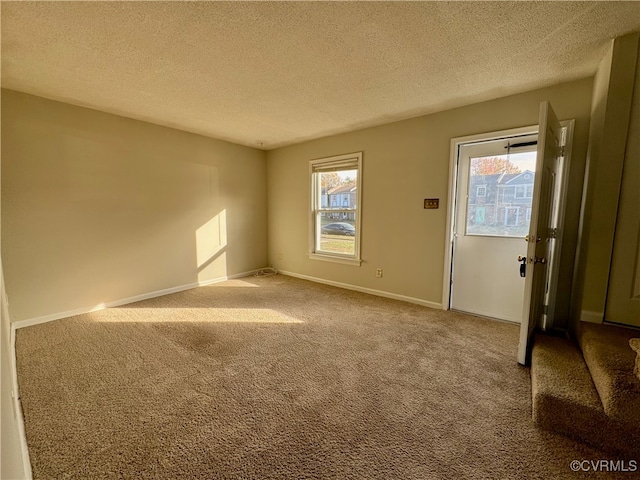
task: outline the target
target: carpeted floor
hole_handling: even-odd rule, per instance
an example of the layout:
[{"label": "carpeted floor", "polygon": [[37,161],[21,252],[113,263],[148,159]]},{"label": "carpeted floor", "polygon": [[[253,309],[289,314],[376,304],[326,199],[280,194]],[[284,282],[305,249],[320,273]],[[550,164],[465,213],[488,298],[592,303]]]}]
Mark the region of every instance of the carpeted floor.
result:
[{"label": "carpeted floor", "polygon": [[[600,447],[628,459],[640,459],[640,427],[632,417],[627,422],[619,422],[605,413],[601,399],[595,386],[591,372],[578,345],[566,338],[540,334],[535,336],[531,365],[531,372],[533,395],[533,420],[538,426],[557,432],[564,433],[573,438],[583,440],[596,448]],[[614,375],[625,374],[624,371],[612,371]],[[627,365],[627,372],[631,372],[632,366]],[[624,356],[627,352],[619,352],[618,356]],[[629,348],[623,344],[624,349]]]},{"label": "carpeted floor", "polygon": [[633,372],[636,360],[636,353],[629,347],[629,340],[640,336],[640,331],[606,324],[585,324],[581,325],[578,337],[582,351],[605,411],[607,415],[616,420],[634,425],[638,428],[640,424],[640,383]]},{"label": "carpeted floor", "polygon": [[518,326],[376,297],[278,275],[265,278],[250,277],[19,330],[16,339],[19,384],[34,478],[200,478],[205,479],[334,478],[338,479],[571,478],[570,461],[610,457],[558,435],[535,429],[531,419],[531,390],[528,370],[516,364]]}]

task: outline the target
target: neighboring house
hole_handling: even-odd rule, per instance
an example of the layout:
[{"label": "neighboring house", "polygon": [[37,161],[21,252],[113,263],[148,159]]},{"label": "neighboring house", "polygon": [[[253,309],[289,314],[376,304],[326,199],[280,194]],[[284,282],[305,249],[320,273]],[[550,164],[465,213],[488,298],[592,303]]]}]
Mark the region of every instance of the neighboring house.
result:
[{"label": "neighboring house", "polygon": [[[357,200],[357,185],[355,182],[351,182],[330,188],[327,192],[327,206],[330,208],[343,210],[348,209],[355,209]],[[355,220],[355,213],[345,212],[339,212],[341,213],[332,214],[331,218],[336,219],[340,218],[344,219]],[[324,194],[323,196],[323,203],[324,201]]]},{"label": "neighboring house", "polygon": [[531,216],[531,207],[535,174],[528,169],[523,172],[514,174],[505,174],[471,175],[469,183],[469,191],[467,221],[467,232],[473,234],[494,234],[520,236],[526,234]]}]

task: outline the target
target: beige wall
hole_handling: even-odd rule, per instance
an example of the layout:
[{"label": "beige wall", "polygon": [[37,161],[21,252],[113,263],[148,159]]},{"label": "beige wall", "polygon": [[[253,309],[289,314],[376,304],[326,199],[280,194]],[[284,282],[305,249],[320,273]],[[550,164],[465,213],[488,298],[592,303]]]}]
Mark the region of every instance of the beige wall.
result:
[{"label": "beige wall", "polygon": [[263,267],[266,263],[266,165],[265,152],[192,134],[11,91],[2,90],[2,256],[12,321],[48,316],[162,290],[206,281]]},{"label": "beige wall", "polygon": [[[579,257],[574,294],[574,318],[595,322],[603,322],[611,271],[612,255],[623,173],[628,136],[637,136],[637,132],[629,129],[629,125],[638,50],[638,34],[631,34],[612,41],[609,50],[603,59],[594,80],[591,125],[585,182],[584,200]],[[632,287],[627,280],[627,294],[628,298]],[[635,253],[626,260],[633,264]],[[628,167],[624,177],[631,173]],[[634,181],[628,178],[626,183]]]},{"label": "beige wall", "polygon": [[[591,316],[598,321],[602,321],[604,309],[604,299],[598,301],[591,297],[589,301],[594,304],[602,303],[600,307],[589,307],[597,311],[590,314],[585,311],[583,305],[585,281],[585,274],[587,270],[587,253],[590,242],[591,217],[590,212],[593,207],[594,199],[593,193],[596,175],[596,159],[599,155],[600,146],[602,142],[601,133],[604,123],[606,108],[606,101],[609,89],[610,70],[613,50],[613,42],[602,60],[594,78],[590,129],[588,151],[585,169],[584,188],[581,210],[581,216],[578,237],[577,263],[575,269],[575,284],[572,293],[572,320],[575,322],[586,316]],[[600,282],[601,286],[606,284],[608,273],[601,272],[594,275],[592,267],[589,275],[593,278],[589,283]]]},{"label": "beige wall", "polygon": [[[567,208],[568,229],[566,233],[563,251],[560,317],[566,320],[581,195],[589,122],[592,79],[574,82],[390,124],[312,141],[268,152],[269,262],[281,270],[364,288],[369,288],[437,304],[441,302],[445,246],[446,210],[451,138],[537,124],[539,105],[542,100],[549,100],[560,119],[576,119],[570,190]],[[310,260],[307,256],[309,201],[308,161],[312,159],[363,150],[362,252],[363,264],[359,267]],[[440,210],[423,210],[423,198],[440,197]],[[384,278],[375,278],[375,268],[384,268]]]},{"label": "beige wall", "polygon": [[618,207],[609,285],[606,302],[605,319],[613,322],[634,325],[640,327],[640,52],[639,52],[636,70],[627,141],[622,174],[622,183]]}]

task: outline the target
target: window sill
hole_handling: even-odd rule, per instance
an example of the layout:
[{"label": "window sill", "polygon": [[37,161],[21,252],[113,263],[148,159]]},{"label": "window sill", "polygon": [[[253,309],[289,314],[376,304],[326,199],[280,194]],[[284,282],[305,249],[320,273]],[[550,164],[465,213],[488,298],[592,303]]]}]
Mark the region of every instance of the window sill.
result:
[{"label": "window sill", "polygon": [[308,255],[310,259],[330,262],[351,265],[356,266],[360,266],[363,260],[354,258],[342,257],[333,255],[316,253],[309,253]]}]

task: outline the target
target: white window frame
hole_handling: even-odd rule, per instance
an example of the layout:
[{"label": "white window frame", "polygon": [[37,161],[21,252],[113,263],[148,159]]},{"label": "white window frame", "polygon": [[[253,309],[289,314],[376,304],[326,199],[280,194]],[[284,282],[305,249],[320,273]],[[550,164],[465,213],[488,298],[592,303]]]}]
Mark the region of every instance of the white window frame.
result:
[{"label": "white window frame", "polygon": [[503,199],[508,196],[513,196],[515,199],[515,194],[516,190],[514,185],[504,185],[502,191],[503,195]]},{"label": "white window frame", "polygon": [[533,196],[533,184],[527,185],[526,186],[526,191],[525,198],[532,198]]},{"label": "white window frame", "polygon": [[[362,262],[360,254],[361,250],[362,186],[362,152],[347,154],[311,160],[309,164],[310,192],[309,239],[309,251],[308,255],[310,259],[360,266]],[[336,213],[346,215],[354,212],[356,233],[354,241],[354,254],[342,254],[318,250],[320,243],[321,213]],[[356,195],[355,207],[341,208],[322,207],[320,195],[321,189],[319,173],[337,172],[343,170],[357,170]]]}]

